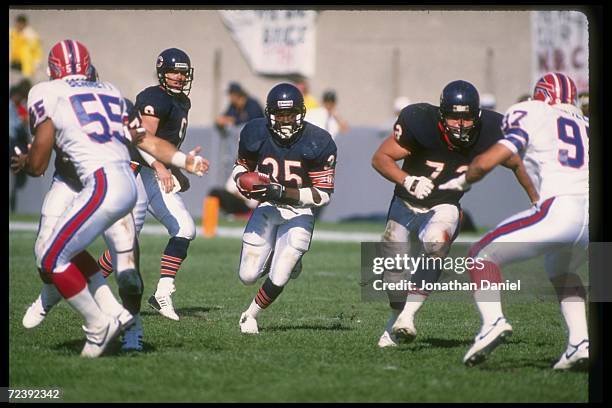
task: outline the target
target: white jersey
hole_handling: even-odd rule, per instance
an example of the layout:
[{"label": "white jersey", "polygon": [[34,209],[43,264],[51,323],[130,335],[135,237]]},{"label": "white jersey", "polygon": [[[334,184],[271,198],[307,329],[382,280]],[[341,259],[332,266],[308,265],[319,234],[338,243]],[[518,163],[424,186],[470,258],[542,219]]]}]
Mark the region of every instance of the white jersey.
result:
[{"label": "white jersey", "polygon": [[112,163],[128,163],[130,159],[125,137],[123,123],[127,116],[125,103],[118,89],[108,82],[89,82],[81,76],[69,76],[64,78],[37,84],[30,91],[28,97],[28,109],[30,117],[30,125],[33,130],[47,119],[51,119],[56,129],[55,143],[70,159],[75,166],[78,175],[82,182],[96,170]]},{"label": "white jersey", "polygon": [[552,106],[540,101],[534,100],[511,105],[504,116],[503,129],[505,139],[498,141],[513,151],[522,155],[525,166],[540,195],[541,202],[552,196],[571,195],[588,195],[589,143],[588,135],[589,121],[587,117],[583,116],[580,110],[572,105],[563,104]]}]

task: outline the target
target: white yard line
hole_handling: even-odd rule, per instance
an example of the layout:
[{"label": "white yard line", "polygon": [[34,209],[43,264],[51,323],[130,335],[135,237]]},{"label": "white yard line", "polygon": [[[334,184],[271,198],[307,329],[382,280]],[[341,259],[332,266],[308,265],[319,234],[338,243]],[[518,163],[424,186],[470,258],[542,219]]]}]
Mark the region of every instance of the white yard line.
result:
[{"label": "white yard line", "polygon": [[[376,242],[380,241],[382,233],[357,232],[320,230],[315,229],[313,240],[317,241],[338,242]],[[243,228],[235,227],[217,227],[217,237],[230,238],[241,238],[243,233]],[[9,231],[37,231],[38,227],[38,223],[13,221],[9,223]],[[153,225],[145,224],[141,233],[148,235],[167,235],[166,228],[160,225]],[[454,242],[475,242],[480,236],[476,234],[461,234]],[[202,236],[201,229],[197,228],[196,232],[198,236]]]}]

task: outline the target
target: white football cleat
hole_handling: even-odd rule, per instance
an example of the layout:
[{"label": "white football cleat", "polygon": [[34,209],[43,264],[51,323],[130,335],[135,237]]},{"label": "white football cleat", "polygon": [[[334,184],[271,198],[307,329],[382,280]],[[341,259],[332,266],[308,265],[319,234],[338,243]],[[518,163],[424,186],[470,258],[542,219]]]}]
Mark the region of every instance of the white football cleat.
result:
[{"label": "white football cleat", "polygon": [[241,333],[248,334],[257,334],[259,333],[256,319],[249,315],[248,316],[245,311],[241,316],[239,324],[240,326]]},{"label": "white football cleat", "polygon": [[484,361],[490,353],[508,337],[512,335],[512,327],[504,317],[500,317],[491,325],[483,326],[478,334],[475,338],[475,342],[465,355],[463,359],[464,364],[468,366],[473,366]]},{"label": "white football cleat", "polygon": [[397,347],[399,344],[398,340],[391,334],[387,331],[385,330],[384,332],[379,339],[378,343],[378,347],[380,348],[393,347]]},{"label": "white football cleat", "polygon": [[414,324],[413,317],[408,315],[401,312],[397,319],[393,325],[391,331],[391,333],[397,341],[399,343],[411,343],[416,337],[417,333]]},{"label": "white football cleat", "polygon": [[569,344],[566,350],[558,361],[552,368],[556,370],[581,369],[587,369],[589,358],[589,339],[585,339],[576,345]]},{"label": "white football cleat", "polygon": [[42,304],[41,296],[39,295],[37,299],[30,305],[22,319],[22,323],[25,328],[30,329],[35,327],[39,325],[45,318],[49,310],[45,311]]},{"label": "white football cleat", "polygon": [[108,323],[98,331],[93,331],[82,325],[82,327],[86,335],[86,342],[81,354],[82,357],[95,358],[100,356],[114,337],[121,332],[121,324],[117,318],[109,317]]},{"label": "white football cleat", "polygon": [[123,310],[116,316],[115,316],[119,321],[121,325],[121,330],[124,330],[128,328],[134,324],[136,320],[136,316],[132,315],[127,309],[123,308]]},{"label": "white football cleat", "polygon": [[157,311],[163,316],[167,318],[172,320],[179,321],[179,317],[175,312],[171,296],[175,291],[174,284],[170,287],[163,291],[160,291],[158,286],[157,292],[148,299],[148,303],[153,309]]},{"label": "white football cleat", "polygon": [[133,318],[133,324],[127,329],[124,332],[122,340],[122,351],[143,351],[143,327],[141,317],[138,315]]}]

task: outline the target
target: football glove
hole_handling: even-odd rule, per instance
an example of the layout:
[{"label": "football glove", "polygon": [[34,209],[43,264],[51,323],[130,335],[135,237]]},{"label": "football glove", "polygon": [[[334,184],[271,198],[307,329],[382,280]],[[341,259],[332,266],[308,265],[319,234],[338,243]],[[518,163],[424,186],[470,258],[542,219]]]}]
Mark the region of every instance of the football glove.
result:
[{"label": "football glove", "polygon": [[408,193],[414,196],[418,199],[422,199],[427,197],[431,192],[433,190],[434,186],[433,182],[428,178],[423,176],[407,176],[404,180],[403,184],[404,188],[408,191]]},{"label": "football glove", "polygon": [[253,186],[253,190],[249,193],[250,197],[259,201],[279,201],[283,198],[285,191],[285,187],[280,184],[276,183],[271,183],[267,185],[257,185]]},{"label": "football glove", "polygon": [[471,188],[471,184],[466,181],[466,176],[467,175],[463,174],[458,177],[454,178],[443,184],[438,187],[441,190],[467,191]]}]

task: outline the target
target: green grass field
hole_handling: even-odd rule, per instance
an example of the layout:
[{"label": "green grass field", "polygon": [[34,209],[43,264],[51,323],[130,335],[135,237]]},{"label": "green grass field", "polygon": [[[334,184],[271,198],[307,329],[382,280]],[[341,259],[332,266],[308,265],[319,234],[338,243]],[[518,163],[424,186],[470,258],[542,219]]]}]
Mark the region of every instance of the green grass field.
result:
[{"label": "green grass field", "polygon": [[[80,317],[63,302],[52,310],[41,326],[31,330],[22,328],[21,318],[28,305],[38,294],[40,283],[34,268],[33,249],[34,232],[10,232],[10,247],[10,387],[45,388],[60,387],[65,401],[334,401],[478,402],[491,401],[516,402],[587,402],[588,373],[554,372],[549,368],[565,349],[565,329],[557,304],[553,302],[513,302],[505,306],[505,311],[514,328],[513,338],[497,349],[484,364],[475,368],[464,368],[461,361],[479,327],[479,317],[473,303],[435,301],[435,294],[417,316],[416,325],[419,335],[414,343],[397,348],[380,350],[376,345],[388,316],[388,306],[382,302],[362,302],[360,294],[360,244],[313,242],[310,253],[304,257],[304,269],[299,279],[291,281],[277,301],[260,316],[260,336],[241,336],[238,326],[239,314],[246,308],[260,285],[244,287],[237,278],[240,243],[237,239],[195,239],[177,279],[177,291],[173,297],[181,322],[176,322],[163,318],[144,305],[145,349],[143,353],[121,354],[118,339],[104,356],[93,361],[78,357],[84,341]],[[145,299],[153,292],[159,272],[159,258],[167,239],[160,236],[142,236],[141,266],[145,283]],[[102,241],[97,241],[89,250],[96,257],[102,249]],[[113,278],[110,285],[117,291]]]}]

